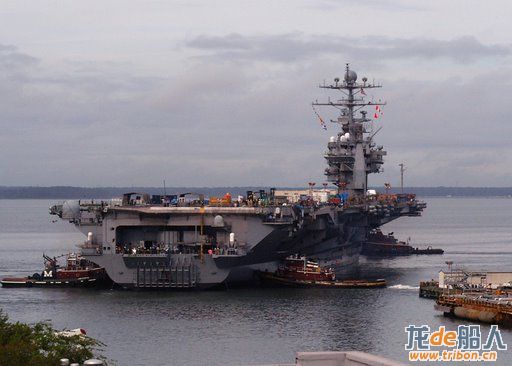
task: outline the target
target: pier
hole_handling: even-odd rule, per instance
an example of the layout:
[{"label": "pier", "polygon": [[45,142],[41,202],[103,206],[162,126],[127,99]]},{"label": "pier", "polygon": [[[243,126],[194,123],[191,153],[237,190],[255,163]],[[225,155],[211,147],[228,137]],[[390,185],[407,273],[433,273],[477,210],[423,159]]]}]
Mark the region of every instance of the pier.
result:
[{"label": "pier", "polygon": [[435,309],[442,312],[446,316],[454,316],[454,317],[507,326],[512,326],[512,293],[499,295],[468,294],[440,296],[436,303]]}]

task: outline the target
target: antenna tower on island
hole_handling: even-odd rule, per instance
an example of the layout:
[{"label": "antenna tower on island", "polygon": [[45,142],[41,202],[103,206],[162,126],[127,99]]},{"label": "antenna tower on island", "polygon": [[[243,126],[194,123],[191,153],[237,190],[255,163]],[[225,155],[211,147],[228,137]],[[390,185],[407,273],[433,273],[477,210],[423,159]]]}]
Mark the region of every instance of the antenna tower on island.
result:
[{"label": "antenna tower on island", "polygon": [[362,77],[362,82],[358,82],[356,72],[350,69],[349,64],[346,64],[344,79],[335,78],[333,84],[321,84],[319,88],[334,90],[342,93],[341,99],[332,100],[328,98],[325,102],[313,101],[312,106],[330,106],[339,110],[339,116],[330,122],[338,124],[340,129],[336,136],[331,137],[328,144],[328,150],[324,155],[328,164],[325,173],[327,180],[338,186],[338,192],[346,188],[350,196],[364,199],[368,185],[368,173],[380,173],[383,162],[383,157],[386,153],[382,146],[376,146],[367,128],[372,119],[368,118],[365,108],[373,106],[375,110],[374,118],[380,118],[380,106],[387,104],[380,101],[365,101],[366,89],[381,88],[380,84],[370,83],[366,77]]}]

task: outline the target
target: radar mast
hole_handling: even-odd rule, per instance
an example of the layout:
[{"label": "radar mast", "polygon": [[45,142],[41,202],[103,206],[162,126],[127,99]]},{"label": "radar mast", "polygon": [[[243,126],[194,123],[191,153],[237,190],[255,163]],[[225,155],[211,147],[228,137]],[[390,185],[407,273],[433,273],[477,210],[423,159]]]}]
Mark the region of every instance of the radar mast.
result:
[{"label": "radar mast", "polygon": [[[383,157],[386,153],[381,146],[376,147],[373,142],[373,138],[376,132],[371,135],[364,124],[372,121],[367,115],[366,107],[375,105],[377,118],[380,114],[380,106],[385,105],[385,102],[365,101],[366,89],[380,88],[381,84],[369,83],[366,77],[362,77],[362,83],[357,81],[357,74],[346,64],[345,74],[342,82],[339,78],[334,78],[334,84],[325,84],[318,86],[323,89],[337,90],[342,93],[341,99],[333,100],[329,99],[325,102],[314,101],[312,106],[330,106],[336,108],[340,111],[339,116],[330,122],[340,125],[340,130],[337,135],[330,138],[325,156],[329,167],[324,170],[327,180],[337,186],[339,191],[347,190],[351,197],[364,198],[367,190],[367,178],[369,173],[380,173],[383,162]],[[361,116],[355,116],[357,111]]]}]

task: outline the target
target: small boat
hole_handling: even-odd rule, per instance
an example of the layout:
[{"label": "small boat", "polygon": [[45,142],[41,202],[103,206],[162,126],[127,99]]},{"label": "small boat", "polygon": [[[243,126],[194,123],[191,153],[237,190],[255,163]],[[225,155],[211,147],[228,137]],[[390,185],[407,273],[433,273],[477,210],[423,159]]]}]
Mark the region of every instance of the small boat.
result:
[{"label": "small boat", "polygon": [[43,254],[45,268],[42,273],[35,273],[31,276],[18,278],[3,278],[0,282],[3,287],[79,287],[108,286],[112,283],[104,268],[100,267],[89,261],[74,253],[65,254],[66,258],[66,266],[62,267],[58,265],[56,257],[52,258]]},{"label": "small boat", "polygon": [[315,262],[308,260],[304,257],[294,258],[290,257],[285,259],[276,272],[259,272],[259,276],[262,282],[267,284],[283,286],[300,287],[338,288],[371,288],[386,287],[386,282],[384,279],[370,280],[355,279],[351,280],[336,280],[334,272],[331,268],[323,268]]},{"label": "small boat", "polygon": [[55,332],[55,335],[62,337],[75,337],[73,336],[85,337],[87,334],[86,330],[82,328],[75,328],[77,329],[66,330]]}]

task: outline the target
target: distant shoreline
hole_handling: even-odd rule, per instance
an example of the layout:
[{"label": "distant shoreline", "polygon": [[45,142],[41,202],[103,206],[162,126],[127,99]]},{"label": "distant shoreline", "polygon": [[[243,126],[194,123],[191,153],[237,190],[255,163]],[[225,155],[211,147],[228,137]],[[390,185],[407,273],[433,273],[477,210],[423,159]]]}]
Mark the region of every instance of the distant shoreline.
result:
[{"label": "distant shoreline", "polygon": [[[143,192],[151,194],[164,194],[164,188],[162,187],[95,187],[53,186],[47,187],[25,186],[0,186],[0,199],[88,199],[92,198],[99,199],[108,199],[122,196],[123,193],[132,192]],[[512,198],[512,187],[404,187],[404,192],[409,193],[413,193],[422,197],[508,197]],[[173,194],[189,192],[199,192],[209,196],[222,195],[229,191],[232,195],[245,195],[247,190],[257,191],[260,189],[267,189],[271,187],[166,187],[165,194]],[[305,187],[275,187],[279,189],[308,189]],[[385,190],[381,187],[369,187],[382,192]],[[394,193],[399,193],[399,189],[394,188],[389,192]]]}]

